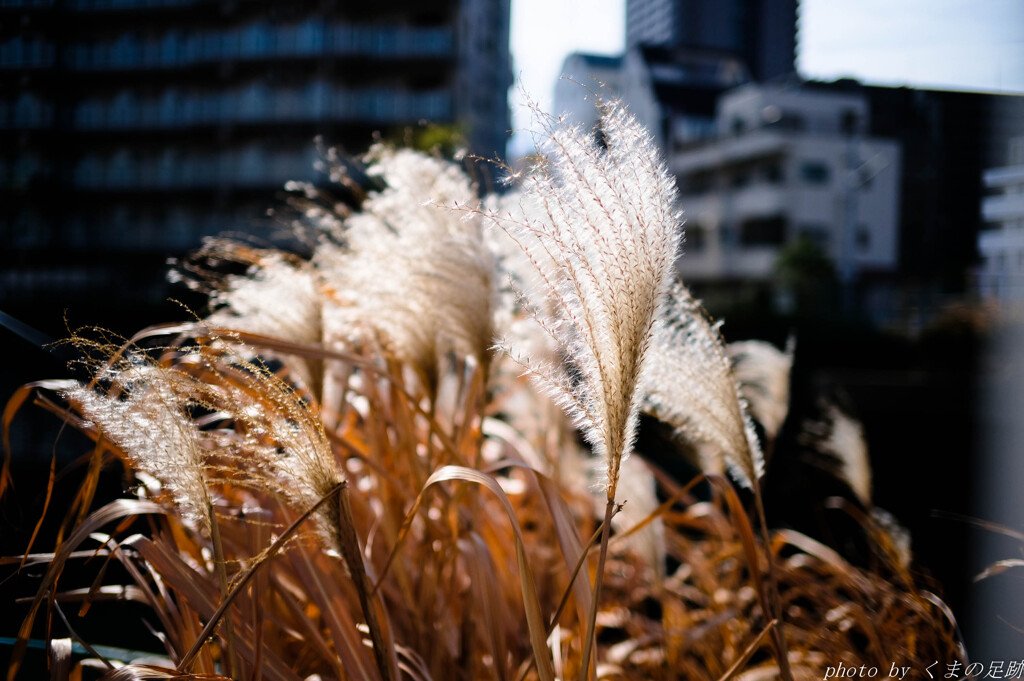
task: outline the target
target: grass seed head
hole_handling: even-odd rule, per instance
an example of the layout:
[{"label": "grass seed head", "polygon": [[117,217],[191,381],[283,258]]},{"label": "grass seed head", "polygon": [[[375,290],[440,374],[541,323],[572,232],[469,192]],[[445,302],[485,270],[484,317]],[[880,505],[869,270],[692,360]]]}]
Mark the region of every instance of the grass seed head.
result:
[{"label": "grass seed head", "polygon": [[682,218],[675,206],[676,190],[649,135],[618,102],[602,102],[601,140],[588,132],[539,113],[538,162],[523,178],[519,212],[490,210],[486,215],[516,241],[535,270],[537,285],[525,293],[526,307],[559,350],[563,363],[525,355],[506,343],[501,344],[573,419],[604,464],[604,482],[609,498],[614,498],[621,460],[629,453],[635,438],[639,406],[639,391],[654,323],[672,277]]}]

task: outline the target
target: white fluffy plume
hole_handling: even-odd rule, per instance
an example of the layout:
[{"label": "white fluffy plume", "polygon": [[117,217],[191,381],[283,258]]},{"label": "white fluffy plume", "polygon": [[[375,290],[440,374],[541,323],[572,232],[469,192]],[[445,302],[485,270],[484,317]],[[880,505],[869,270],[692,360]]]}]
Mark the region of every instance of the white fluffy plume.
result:
[{"label": "white fluffy plume", "polygon": [[185,411],[186,407],[172,381],[167,380],[166,372],[142,362],[128,363],[116,373],[116,385],[120,394],[107,394],[85,386],[76,387],[63,393],[66,399],[128,458],[136,469],[154,477],[171,496],[182,517],[209,531],[212,504],[204,473],[205,455],[200,440],[200,433]]},{"label": "white fluffy plume", "polygon": [[763,458],[753,425],[747,413],[717,324],[710,322],[698,303],[680,283],[674,287],[666,315],[658,324],[652,349],[653,364],[658,368],[648,374],[645,389],[644,408],[650,414],[679,430],[681,434],[697,444],[702,457],[701,466],[707,472],[720,472],[724,459],[737,481],[751,488],[763,474]]},{"label": "white fluffy plume", "polygon": [[621,460],[628,454],[634,440],[640,399],[639,390],[655,319],[670,284],[677,247],[681,217],[675,206],[676,189],[646,131],[617,103],[601,103],[602,146],[589,131],[565,125],[541,114],[537,141],[542,160],[524,177],[520,210],[491,211],[486,214],[517,242],[536,270],[537,284],[523,296],[527,308],[560,350],[568,370],[558,363],[539,361],[502,343],[502,347],[521,363],[575,421],[605,465],[608,497],[614,498]]},{"label": "white fluffy plume", "polygon": [[346,221],[348,248],[321,245],[313,262],[323,277],[331,302],[325,307],[325,322],[341,342],[368,340],[381,343],[391,354],[422,369],[429,381],[436,381],[438,359],[448,351],[475,357],[486,365],[493,336],[493,310],[495,294],[495,263],[484,239],[479,215],[463,218],[442,207],[449,204],[476,205],[476,193],[459,166],[408,150],[391,150],[380,146],[374,149],[369,174],[382,177],[388,188],[370,195],[359,212]]},{"label": "white fluffy plume", "polygon": [[749,412],[761,425],[769,442],[774,441],[789,412],[790,378],[793,362],[792,342],[785,352],[767,342],[751,340],[730,343],[726,348],[733,364],[733,372],[741,393],[749,408]]},{"label": "white fluffy plume", "polygon": [[[84,385],[65,391],[64,396],[128,458],[134,468],[156,479],[173,500],[181,515],[209,530],[213,505],[211,489],[226,482],[270,491],[299,512],[309,508],[343,479],[318,414],[276,375],[246,358],[254,353],[240,344],[215,343],[180,351],[173,367],[157,363],[139,353],[115,363],[103,373],[113,386],[105,392]],[[337,511],[329,504],[316,515],[327,542],[333,541]],[[205,414],[203,429],[197,425],[195,413]],[[214,421],[226,427],[209,428]]]}]

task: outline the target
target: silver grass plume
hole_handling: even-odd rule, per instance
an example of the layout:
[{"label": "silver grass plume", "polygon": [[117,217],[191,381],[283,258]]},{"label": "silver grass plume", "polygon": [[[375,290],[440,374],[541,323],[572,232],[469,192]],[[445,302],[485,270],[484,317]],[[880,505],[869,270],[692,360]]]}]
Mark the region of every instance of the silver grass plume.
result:
[{"label": "silver grass plume", "polygon": [[645,384],[644,410],[677,430],[681,435],[701,445],[702,470],[719,473],[723,459],[735,478],[744,486],[753,487],[763,474],[764,466],[762,452],[742,398],[717,324],[710,321],[699,304],[681,283],[675,284],[664,316],[657,326],[651,350],[652,362],[658,369],[649,373]]},{"label": "silver grass plume", "polygon": [[[67,391],[64,396],[122,450],[134,467],[159,481],[162,487],[170,492],[181,515],[209,530],[213,506],[211,487],[223,483],[239,484],[271,494],[301,513],[325,496],[343,479],[317,413],[280,378],[251,359],[255,352],[241,344],[214,339],[211,344],[179,349],[174,365],[157,364],[140,356],[117,362],[103,373],[113,387],[106,393],[83,386]],[[326,545],[336,546],[338,506],[328,503],[316,515]],[[197,411],[206,414],[202,429],[192,417]],[[209,428],[209,423],[224,423],[224,428]]]},{"label": "silver grass plume", "polygon": [[124,454],[135,468],[156,479],[172,498],[182,518],[210,532],[212,501],[207,485],[204,468],[205,456],[198,429],[190,418],[174,384],[162,369],[138,359],[125,363],[113,375],[113,389],[107,393],[82,385],[66,391],[63,396],[90,422]]},{"label": "silver grass plume", "polygon": [[912,546],[912,538],[909,530],[904,526],[889,512],[879,507],[872,507],[871,512],[871,518],[878,530],[884,533],[888,539],[898,564],[904,569],[909,569],[913,557]]},{"label": "silver grass plume", "polygon": [[728,343],[727,352],[732,361],[734,378],[739,383],[740,393],[747,405],[751,416],[762,425],[768,442],[774,441],[788,414],[790,394],[790,377],[793,361],[793,347],[791,342],[784,352],[763,341],[750,340]]},{"label": "silver grass plume", "polygon": [[[490,377],[491,390],[501,407],[502,418],[531,443],[542,455],[547,472],[567,487],[585,496],[589,485],[591,466],[585,462],[590,453],[578,444],[575,429],[565,413],[545,394],[522,380],[522,366],[505,353],[500,353],[495,358]],[[534,320],[522,302],[522,292],[539,285],[537,272],[530,260],[513,239],[501,229],[489,229],[484,231],[489,247],[494,255],[499,273],[497,291],[498,301],[494,317],[496,334],[506,346],[514,347],[519,355],[530,357],[536,363],[558,364],[562,360],[556,343]],[[485,197],[485,210],[494,213],[521,213],[523,204],[521,189],[515,188],[501,195],[491,194]],[[545,314],[553,314],[554,310],[545,308]]]},{"label": "silver grass plume", "polygon": [[393,150],[378,146],[371,153],[370,176],[380,176],[388,187],[369,196],[361,210],[346,221],[347,248],[322,244],[314,258],[314,266],[322,273],[331,301],[325,309],[325,322],[342,343],[376,341],[398,358],[420,368],[435,387],[441,358],[449,352],[475,357],[487,366],[493,334],[495,263],[484,241],[479,217],[464,219],[441,206],[452,204],[476,205],[475,191],[459,166],[409,150]]},{"label": "silver grass plume", "polygon": [[[272,493],[288,505],[301,512],[315,504],[344,479],[318,413],[311,404],[301,399],[285,381],[262,367],[238,357],[224,355],[210,372],[218,377],[209,387],[207,404],[232,426],[216,433],[216,450],[222,459],[223,474],[229,479]],[[336,504],[325,504],[318,512],[316,518],[324,544],[336,549],[339,518]]]},{"label": "silver grass plume", "polygon": [[538,112],[540,130],[535,141],[542,159],[522,180],[521,210],[487,211],[486,215],[516,241],[534,267],[539,285],[524,295],[525,306],[562,353],[565,365],[525,355],[503,341],[498,344],[524,367],[575,422],[604,464],[607,498],[614,499],[622,459],[628,455],[634,441],[640,402],[639,390],[654,322],[671,281],[679,234],[680,216],[675,207],[676,190],[647,132],[616,101],[600,104],[604,147],[585,129],[567,126]]},{"label": "silver grass plume", "polygon": [[[520,354],[536,358],[542,356],[555,361],[558,351],[556,343],[533,319],[527,306],[523,304],[523,291],[539,288],[542,283],[531,260],[515,240],[502,229],[487,229],[484,234],[489,249],[494,257],[499,277],[496,285],[498,302],[495,312],[495,333],[516,349]],[[521,189],[517,187],[502,195],[490,194],[484,198],[484,210],[489,215],[521,215],[526,208]],[[544,314],[552,316],[555,312],[544,297],[539,303],[545,305]],[[520,373],[520,366],[510,361],[517,377]]]},{"label": "silver grass plume", "polygon": [[[316,345],[322,342],[322,309],[323,299],[319,274],[310,264],[277,251],[268,251],[252,264],[245,275],[230,276],[211,295],[211,306],[215,311],[205,320],[212,326],[266,336],[300,345]],[[295,370],[302,383],[315,391],[323,380],[319,361],[286,355],[280,359]]]},{"label": "silver grass plume", "polygon": [[817,463],[846,483],[866,506],[870,507],[872,502],[872,473],[869,454],[862,424],[830,401],[822,400],[823,418],[819,420],[809,420],[804,423],[801,441],[825,455],[829,460]]},{"label": "silver grass plume", "polygon": [[250,267],[245,276],[229,276],[222,287],[211,295],[211,305],[217,310],[207,319],[210,324],[303,344],[319,344],[321,337],[318,282],[315,271],[304,262],[290,262],[280,253],[271,251]]}]

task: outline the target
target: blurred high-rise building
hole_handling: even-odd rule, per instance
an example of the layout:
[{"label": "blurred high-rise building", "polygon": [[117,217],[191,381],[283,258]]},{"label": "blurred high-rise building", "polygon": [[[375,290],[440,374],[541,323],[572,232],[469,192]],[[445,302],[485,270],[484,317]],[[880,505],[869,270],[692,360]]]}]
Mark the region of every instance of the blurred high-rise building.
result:
[{"label": "blurred high-rise building", "polygon": [[739,59],[757,82],[792,73],[795,69],[797,0],[626,0],[626,49],[641,45],[665,48],[674,52],[700,52]]},{"label": "blurred high-rise building", "polygon": [[[593,78],[607,85],[606,89],[623,99],[654,136],[657,144],[668,153],[714,137],[717,100],[725,91],[750,81],[763,82],[791,75],[795,71],[797,0],[626,0],[626,53],[613,58],[578,53],[568,56],[561,73],[585,84]],[[581,122],[589,122],[584,96],[587,90],[562,82],[556,90],[555,105],[559,112],[568,112]]]},{"label": "blurred high-rise building", "polygon": [[366,149],[377,132],[401,138],[402,130],[429,122],[451,126],[463,134],[472,152],[485,156],[503,153],[510,124],[506,93],[512,81],[509,47],[509,0],[407,0],[377,4],[325,0],[288,2],[217,0],[0,0],[0,281],[0,308],[24,315],[43,308],[79,307],[101,299],[134,300],[140,304],[167,297],[162,283],[166,257],[194,248],[202,235],[249,228],[275,201],[275,194],[287,179],[317,181],[315,135],[354,154]]},{"label": "blurred high-rise building", "polygon": [[978,237],[978,247],[982,261],[977,270],[977,287],[982,298],[998,304],[1016,320],[1024,311],[1024,229],[1024,137],[1016,137],[1009,140],[1006,154],[999,166],[986,169],[983,174],[984,187],[991,193],[981,200],[981,214],[984,221],[983,228]]}]

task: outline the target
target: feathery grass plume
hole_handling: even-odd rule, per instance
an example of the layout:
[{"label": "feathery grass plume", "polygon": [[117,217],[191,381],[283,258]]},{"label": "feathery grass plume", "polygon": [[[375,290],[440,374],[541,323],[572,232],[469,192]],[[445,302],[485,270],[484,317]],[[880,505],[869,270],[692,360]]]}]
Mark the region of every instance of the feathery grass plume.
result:
[{"label": "feathery grass plume", "polygon": [[[273,494],[299,513],[312,506],[343,479],[317,412],[280,377],[249,357],[257,355],[253,349],[230,339],[214,338],[176,349],[160,364],[131,349],[126,357],[116,357],[100,376],[113,387],[107,394],[83,386],[66,391],[64,396],[123,452],[134,468],[159,481],[162,488],[169,491],[184,517],[199,521],[209,531],[212,505],[210,485],[240,485]],[[328,504],[316,515],[326,541],[332,547],[337,528],[336,508]],[[198,426],[196,416],[202,415],[203,427]]]},{"label": "feathery grass plume", "polygon": [[484,241],[479,217],[464,220],[437,206],[455,203],[475,206],[475,192],[460,167],[416,152],[376,146],[370,154],[369,175],[382,178],[388,187],[370,195],[359,212],[346,220],[348,248],[322,243],[312,261],[322,274],[331,300],[324,313],[329,329],[347,343],[378,342],[392,355],[421,369],[429,384],[436,389],[440,361],[448,351],[475,357],[487,367],[493,334],[495,263]]},{"label": "feathery grass plume", "polygon": [[871,520],[880,532],[884,534],[887,545],[902,570],[909,570],[913,556],[912,547],[912,538],[909,530],[899,522],[893,514],[879,507],[871,507]]},{"label": "feathery grass plume", "polygon": [[677,282],[673,287],[666,313],[657,325],[651,350],[652,362],[659,369],[646,375],[644,410],[675,428],[681,435],[707,446],[697,448],[703,458],[702,467],[707,472],[720,472],[722,459],[739,482],[752,488],[763,475],[763,458],[758,440],[741,395],[719,330],[720,324],[711,322],[699,304],[682,284]]},{"label": "feathery grass plume", "polygon": [[869,454],[862,424],[829,400],[822,400],[823,419],[819,420],[809,420],[804,423],[801,440],[826,456],[825,460],[818,463],[848,485],[864,505],[870,508],[872,501],[872,474]]},{"label": "feathery grass plume", "polygon": [[793,361],[793,346],[791,342],[785,351],[780,351],[772,345],[762,341],[751,340],[728,343],[727,352],[732,362],[734,379],[739,383],[740,394],[746,403],[750,414],[763,427],[768,443],[773,442],[784,422],[789,411],[790,387],[790,377]]},{"label": "feathery grass plume", "polygon": [[[214,311],[205,321],[211,326],[266,336],[291,343],[306,345],[321,344],[323,334],[322,313],[323,298],[318,273],[308,262],[285,254],[279,251],[270,250],[261,254],[244,275],[229,276],[211,294],[210,303]],[[280,359],[296,372],[297,380],[319,396],[323,370],[322,362],[293,355],[281,355]]]},{"label": "feathery grass plume", "polygon": [[221,289],[212,293],[210,304],[216,310],[206,319],[210,324],[303,344],[318,344],[321,339],[320,297],[316,272],[306,263],[297,259],[287,260],[281,252],[270,251],[251,266],[246,274],[227,277]]},{"label": "feathery grass plume", "polygon": [[551,362],[516,353],[505,340],[497,345],[515,358],[576,423],[602,463],[607,499],[594,587],[580,665],[582,679],[589,678],[602,582],[621,463],[633,446],[639,414],[640,393],[653,326],[672,278],[682,217],[675,207],[676,190],[648,133],[616,102],[600,102],[602,144],[585,130],[565,125],[534,108],[540,131],[534,137],[541,158],[522,181],[523,193],[520,212],[487,210],[483,213],[515,240],[531,262],[541,284],[523,297],[529,313],[553,340],[565,362]]},{"label": "feathery grass plume", "polygon": [[194,523],[207,532],[211,531],[212,498],[206,483],[205,463],[206,455],[201,443],[199,431],[187,413],[170,373],[137,356],[122,362],[108,377],[112,384],[111,392],[105,394],[91,387],[81,386],[65,391],[63,395],[77,410],[128,457],[133,466],[159,482],[160,486],[170,494],[182,518]]},{"label": "feathery grass plume", "polygon": [[[554,477],[581,499],[590,498],[591,466],[585,462],[589,454],[578,440],[575,427],[562,409],[544,392],[535,390],[529,381],[524,381],[522,365],[505,352],[495,355],[490,378],[493,410],[531,444],[542,457],[541,470]],[[489,248],[494,255],[499,273],[494,321],[496,334],[505,346],[515,348],[517,355],[531,358],[534,363],[556,365],[561,364],[562,356],[554,340],[533,318],[523,301],[523,292],[541,285],[535,266],[514,239],[502,229],[487,229],[485,235]],[[523,210],[522,190],[515,188],[500,196],[492,194],[484,198],[485,208],[489,213],[516,214]],[[544,316],[556,314],[543,298]]]},{"label": "feathery grass plume", "polygon": [[[287,505],[300,512],[312,506],[329,493],[344,477],[338,466],[320,418],[313,406],[299,397],[291,386],[275,374],[239,355],[224,352],[209,359],[203,357],[198,386],[207,393],[206,404],[230,427],[210,433],[211,447],[217,451],[221,461],[219,471],[224,482],[247,485],[273,494]],[[338,520],[336,504],[326,504],[315,516],[325,545],[337,549]]]},{"label": "feathery grass plume", "polygon": [[542,159],[523,179],[520,212],[488,210],[485,214],[516,241],[535,269],[540,285],[523,296],[529,312],[555,343],[569,368],[524,354],[503,340],[498,346],[514,357],[573,419],[604,464],[607,496],[614,499],[620,463],[633,445],[639,409],[639,390],[654,322],[671,280],[682,218],[675,206],[676,190],[647,132],[616,102],[600,103],[604,147],[584,129],[567,126],[535,109],[540,129],[536,141]]},{"label": "feathery grass plume", "polygon": [[[489,249],[493,255],[499,275],[496,285],[498,302],[495,312],[495,332],[521,355],[537,358],[542,356],[549,361],[557,361],[558,347],[554,340],[537,324],[529,313],[529,306],[525,304],[523,292],[543,286],[538,274],[538,269],[513,237],[504,229],[488,229],[483,232]],[[483,209],[489,215],[521,215],[526,208],[521,189],[517,187],[500,196],[492,194],[485,197]],[[544,297],[538,303],[544,306],[543,315],[554,316],[557,312],[549,303],[548,297]],[[517,376],[521,374],[521,366],[511,361]],[[507,353],[501,353],[499,357],[507,359]]]}]

